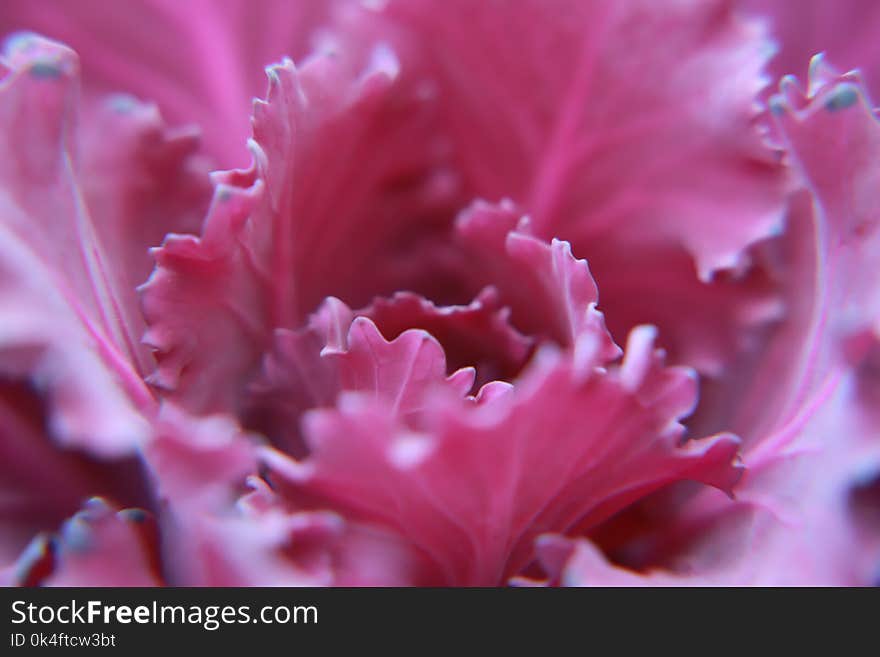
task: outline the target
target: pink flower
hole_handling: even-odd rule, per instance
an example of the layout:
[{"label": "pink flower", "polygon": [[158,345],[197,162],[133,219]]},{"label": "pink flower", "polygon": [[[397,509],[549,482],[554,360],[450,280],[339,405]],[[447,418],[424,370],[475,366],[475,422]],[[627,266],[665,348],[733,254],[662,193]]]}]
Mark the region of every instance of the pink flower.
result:
[{"label": "pink flower", "polygon": [[[826,58],[813,58],[806,90],[788,76],[774,93],[769,76],[802,72],[812,51],[828,48],[830,60],[857,65],[873,45],[847,48],[772,2],[607,0],[389,0],[248,4],[236,2],[32,3],[11,0],[0,11],[3,30],[20,30],[7,41],[0,88],[0,359],[0,489],[5,505],[0,527],[0,578],[8,584],[141,585],[868,584],[880,567],[878,394],[877,199],[880,170],[880,126],[858,73],[839,73]],[[247,112],[264,64],[269,91]],[[780,59],[771,60],[773,34],[782,35]]]}]

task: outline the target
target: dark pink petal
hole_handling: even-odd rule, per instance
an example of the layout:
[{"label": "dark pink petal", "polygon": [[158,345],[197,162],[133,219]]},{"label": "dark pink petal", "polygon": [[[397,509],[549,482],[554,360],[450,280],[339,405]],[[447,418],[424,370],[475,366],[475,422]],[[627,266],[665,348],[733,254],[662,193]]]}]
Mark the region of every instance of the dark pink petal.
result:
[{"label": "dark pink petal", "polygon": [[139,465],[135,459],[101,460],[77,450],[60,449],[51,440],[47,431],[45,403],[33,389],[22,383],[0,381],[0,563],[8,563],[14,560],[34,536],[41,532],[54,531],[64,519],[76,512],[82,502],[92,496],[99,495],[121,506],[144,505],[149,500]]},{"label": "dark pink petal", "polygon": [[412,236],[430,241],[431,210],[445,195],[443,183],[433,178],[431,149],[412,147],[428,138],[420,99],[398,92],[396,62],[391,52],[379,47],[364,68],[341,58],[317,57],[298,70],[289,62],[269,69],[270,85],[268,100],[255,103],[253,151],[255,163],[251,171],[219,173],[214,198],[201,238],[171,235],[156,253],[158,267],[143,292],[144,309],[151,326],[146,339],[158,349],[159,368],[153,380],[189,408],[201,411],[240,410],[242,390],[256,376],[262,355],[270,349],[274,329],[296,329],[331,294],[353,304],[367,304],[374,295],[409,287],[394,264],[399,257],[411,257]]},{"label": "dark pink petal", "polygon": [[275,334],[271,351],[265,356],[261,373],[249,387],[245,423],[266,435],[273,443],[286,452],[301,455],[304,449],[300,433],[300,416],[309,408],[333,405],[341,389],[338,369],[324,357],[323,351],[330,341],[336,344],[344,340],[354,317],[352,311],[342,302],[332,297],[327,299],[317,311],[311,315],[306,326],[295,331],[278,329]]},{"label": "dark pink petal", "polygon": [[15,30],[35,30],[71,45],[82,56],[85,74],[85,90],[88,98],[121,91],[130,92],[145,100],[155,101],[172,123],[196,124],[204,131],[207,150],[224,168],[247,163],[246,141],[250,133],[249,114],[251,99],[265,92],[264,68],[286,56],[300,58],[311,50],[314,30],[321,25],[332,3],[321,0],[262,0],[256,3],[239,0],[192,0],[182,3],[169,0],[135,0],[121,4],[92,0],[31,2],[27,0],[9,0],[0,7],[0,36]]},{"label": "dark pink petal", "polygon": [[376,323],[383,335],[393,338],[410,328],[423,329],[437,339],[443,347],[451,370],[473,365],[477,370],[477,386],[495,379],[511,379],[520,371],[531,351],[532,340],[526,337],[511,326],[509,308],[503,306],[497,289],[491,286],[483,289],[469,305],[438,306],[414,293],[400,292],[389,298],[379,298],[361,312]]},{"label": "dark pink petal", "polygon": [[386,340],[372,320],[364,316],[356,316],[343,302],[330,297],[310,319],[308,326],[296,332],[277,330],[274,349],[266,359],[262,376],[254,383],[249,416],[280,446],[292,453],[301,452],[299,427],[300,415],[308,408],[333,405],[342,391],[362,391],[390,402],[393,412],[408,422],[417,422],[426,391],[436,386],[446,386],[463,398],[474,384],[474,368],[461,368],[448,376],[444,351],[435,338],[423,329],[406,329],[391,341]]},{"label": "dark pink petal", "polygon": [[265,453],[269,468],[300,496],[319,507],[326,503],[355,517],[392,529],[424,553],[446,583],[496,584],[519,571],[531,559],[533,538],[544,531],[592,525],[654,489],[679,479],[695,479],[729,490],[740,474],[731,463],[738,445],[734,437],[723,436],[678,447],[683,428],[675,421],[693,409],[695,388],[693,376],[687,371],[663,367],[653,349],[650,329],[634,331],[624,364],[606,369],[597,367],[604,362],[596,353],[592,369],[576,369],[559,352],[542,351],[513,389],[486,397],[470,406],[448,396],[433,396],[425,409],[422,427],[416,431],[401,424],[386,402],[359,393],[342,396],[337,410],[315,411],[306,416],[306,433],[313,455],[299,463],[271,450]]},{"label": "dark pink petal", "polygon": [[802,0],[794,3],[783,0],[737,0],[747,13],[769,20],[771,33],[777,42],[778,53],[771,63],[771,69],[776,78],[789,74],[801,74],[804,63],[817,53],[824,52],[838,65],[847,70],[858,68],[866,75],[868,88],[876,101],[880,101],[880,41],[876,38],[880,24],[880,6],[872,0]]}]

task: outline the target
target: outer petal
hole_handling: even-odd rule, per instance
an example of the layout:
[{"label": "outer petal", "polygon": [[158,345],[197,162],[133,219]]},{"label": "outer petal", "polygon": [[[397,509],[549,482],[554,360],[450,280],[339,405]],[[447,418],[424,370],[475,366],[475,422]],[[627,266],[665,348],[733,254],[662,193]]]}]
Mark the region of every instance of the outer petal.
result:
[{"label": "outer petal", "polygon": [[4,152],[11,154],[0,167],[0,203],[3,217],[0,227],[0,294],[2,369],[7,377],[28,377],[51,398],[50,432],[63,443],[84,446],[103,455],[119,455],[145,436],[147,427],[139,411],[151,407],[151,395],[139,377],[138,365],[144,354],[138,344],[140,328],[135,296],[124,288],[125,276],[115,269],[102,236],[83,203],[76,169],[76,57],[62,45],[23,36],[10,45],[2,65],[9,71],[0,84],[0,138]]},{"label": "outer petal", "polygon": [[510,392],[488,390],[469,408],[446,397],[434,397],[418,432],[401,425],[386,405],[359,394],[342,397],[338,410],[316,411],[307,416],[306,436],[314,453],[300,464],[271,450],[266,452],[267,465],[292,488],[291,494],[319,506],[326,503],[356,517],[391,528],[430,558],[439,576],[448,584],[495,584],[518,572],[531,558],[531,540],[544,530],[591,526],[644,494],[683,477],[697,479],[729,490],[739,475],[731,461],[737,449],[737,440],[725,435],[681,450],[676,445],[683,429],[675,420],[692,409],[695,387],[690,373],[662,367],[652,349],[650,332],[635,332],[624,364],[606,371],[599,369],[585,381],[559,353],[544,351]]},{"label": "outer petal", "polygon": [[[862,345],[870,345],[880,313],[880,296],[877,291],[880,236],[876,211],[880,174],[880,122],[860,88],[860,80],[855,74],[840,75],[820,56],[811,64],[808,94],[804,93],[792,77],[782,81],[782,93],[771,100],[779,129],[804,188],[791,199],[788,237],[781,280],[786,290],[788,316],[750,377],[756,384],[754,394],[745,396],[734,424],[750,438],[769,434],[810,403],[834,369],[864,355]],[[768,404],[773,412],[760,409]]]},{"label": "outer petal", "polygon": [[795,160],[816,202],[816,223],[826,269],[827,289],[823,290],[823,311],[833,315],[832,339],[864,330],[880,313],[880,295],[877,291],[876,265],[880,258],[880,217],[876,211],[880,185],[880,123],[855,74],[839,75],[821,58],[816,58],[811,68],[809,97],[802,97],[791,79],[783,83],[784,98],[777,99],[775,106],[783,132]]},{"label": "outer petal", "polygon": [[[741,504],[720,506],[718,499],[704,494],[689,503],[689,510],[665,525],[656,537],[646,537],[614,556],[630,565],[667,567],[674,575],[647,578],[647,582],[857,585],[874,584],[880,564],[880,536],[877,531],[876,479],[880,460],[880,426],[876,412],[875,328],[878,315],[877,266],[880,261],[877,202],[880,150],[880,124],[853,75],[835,76],[822,60],[813,65],[809,93],[804,95],[793,80],[783,82],[783,95],[773,101],[780,128],[810,197],[796,196],[792,207],[802,232],[813,244],[802,251],[792,271],[804,271],[810,300],[790,319],[795,325],[782,333],[772,351],[773,358],[756,371],[755,387],[758,392],[782,388],[743,454],[750,470],[737,490]],[[594,555],[576,567],[582,581],[608,581],[605,576],[620,576]]]},{"label": "outer petal", "polygon": [[147,435],[155,401],[140,375],[153,367],[149,352],[138,343],[144,326],[133,285],[146,274],[148,245],[171,227],[182,229],[198,215],[208,180],[193,154],[193,137],[172,134],[154,109],[120,97],[80,117],[78,111],[78,59],[68,48],[35,36],[21,35],[9,41],[1,64],[6,77],[0,82],[1,142],[7,156],[0,167],[0,366],[0,413],[2,417],[3,487],[2,560],[7,560],[38,532],[54,529],[87,498],[98,494],[121,506],[148,504],[142,474],[134,457],[124,459]]},{"label": "outer petal", "polygon": [[875,99],[880,99],[880,43],[876,37],[880,24],[880,6],[870,0],[803,0],[793,3],[782,0],[738,0],[744,10],[758,17],[770,19],[771,33],[777,41],[779,52],[772,62],[771,68],[776,77],[799,73],[804,62],[817,53],[826,52],[834,62],[846,69],[860,68],[866,76],[868,88]]},{"label": "outer petal", "polygon": [[880,297],[877,293],[877,267],[880,262],[880,238],[877,231],[877,189],[880,184],[880,131],[875,114],[860,88],[860,79],[854,74],[841,75],[822,57],[815,57],[811,65],[808,92],[803,92],[795,79],[788,76],[781,84],[782,93],[771,99],[779,132],[803,187],[790,197],[787,233],[773,257],[780,287],[785,291],[786,319],[770,336],[761,357],[742,370],[740,380],[752,381],[749,393],[735,397],[735,408],[727,422],[750,443],[771,434],[807,404],[823,385],[829,372],[870,342],[880,310]]},{"label": "outer petal", "polygon": [[148,514],[138,508],[115,512],[101,498],[92,498],[85,503],[82,509],[65,522],[51,543],[44,538],[37,538],[20,560],[16,579],[13,583],[45,586],[82,587],[155,586],[161,584]]},{"label": "outer petal", "polygon": [[256,3],[239,0],[193,0],[183,3],[166,0],[136,0],[122,4],[92,0],[31,2],[27,0],[9,0],[0,7],[0,35],[20,29],[36,30],[68,43],[82,55],[86,74],[86,93],[90,97],[123,90],[157,103],[173,123],[198,124],[204,132],[208,152],[224,167],[239,166],[247,162],[246,140],[249,135],[248,109],[252,98],[265,91],[264,67],[286,56],[299,58],[309,52],[313,34],[333,3],[322,0],[262,0]]},{"label": "outer petal", "polygon": [[[170,584],[193,586],[286,586],[407,584],[415,581],[415,562],[398,540],[374,530],[352,526],[330,512],[305,512],[283,505],[265,482],[250,474],[256,470],[254,443],[227,418],[192,418],[178,408],[165,406],[157,439],[148,448],[147,459],[153,471],[163,509],[160,517],[162,566]],[[248,492],[243,496],[246,476]]]},{"label": "outer petal", "polygon": [[49,438],[45,423],[46,415],[45,403],[33,389],[23,383],[13,383],[0,381],[0,519],[0,564],[9,563],[16,559],[30,540],[40,532],[54,531],[64,519],[75,513],[84,500],[99,494],[119,506],[147,505],[149,499],[140,466],[135,458],[107,461],[91,458],[80,451],[59,449]]}]

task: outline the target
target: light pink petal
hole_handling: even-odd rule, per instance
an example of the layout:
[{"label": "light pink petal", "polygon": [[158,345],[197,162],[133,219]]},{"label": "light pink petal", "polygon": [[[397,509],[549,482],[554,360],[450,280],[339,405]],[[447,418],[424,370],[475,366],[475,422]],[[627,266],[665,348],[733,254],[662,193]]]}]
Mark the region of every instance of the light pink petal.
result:
[{"label": "light pink petal", "polygon": [[86,97],[93,98],[107,93],[130,92],[145,100],[157,102],[163,113],[175,124],[197,124],[204,132],[206,148],[222,167],[241,166],[247,162],[246,141],[250,133],[248,115],[252,98],[265,92],[264,68],[286,56],[300,58],[311,50],[315,28],[319,28],[333,3],[322,0],[262,0],[256,3],[239,0],[193,0],[184,3],[167,0],[136,0],[122,4],[92,0],[31,2],[27,0],[9,0],[0,7],[0,36],[16,30],[33,30],[70,44],[83,58]]},{"label": "light pink petal", "polygon": [[[340,520],[331,514],[302,514],[295,516],[273,513],[254,518],[239,515],[221,516],[194,516],[178,518],[174,525],[165,522],[163,553],[171,580],[183,586],[325,586],[333,584],[333,573],[326,546],[334,540]],[[303,547],[299,555],[294,550],[298,547]]]},{"label": "light pink petal", "polygon": [[315,411],[306,416],[306,433],[313,455],[299,463],[271,450],[264,453],[274,479],[286,481],[291,494],[320,508],[324,504],[394,530],[432,560],[438,576],[449,584],[499,584],[522,568],[531,560],[533,538],[544,531],[592,526],[652,490],[681,479],[695,479],[729,490],[740,474],[732,463],[738,442],[729,435],[678,447],[683,428],[675,421],[693,409],[695,381],[688,371],[663,367],[647,328],[634,333],[623,364],[593,371],[588,377],[574,369],[565,356],[552,351],[543,351],[513,388],[471,406],[445,396],[434,396],[418,432],[401,424],[386,404],[361,394],[342,397],[337,410]]},{"label": "light pink petal", "polygon": [[762,26],[737,18],[726,0],[695,0],[662,5],[651,1],[576,0],[472,3],[465,0],[395,0],[342,13],[343,46],[389,40],[401,56],[401,72],[440,104],[440,123],[470,195],[496,200],[508,195],[529,213],[539,237],[565,236],[589,260],[612,236],[616,243],[686,248],[704,279],[716,269],[736,266],[744,248],[779,229],[783,212],[783,174],[752,123],[760,110],[754,102],[767,82],[761,71],[770,53]]},{"label": "light pink petal", "polygon": [[0,410],[2,417],[3,487],[2,560],[6,560],[38,532],[53,530],[90,496],[101,495],[117,506],[145,505],[144,479],[133,451],[148,437],[155,400],[140,376],[154,367],[148,350],[138,343],[144,326],[133,286],[147,273],[148,245],[170,227],[182,227],[182,218],[198,216],[199,196],[206,190],[204,174],[192,157],[193,139],[170,133],[154,109],[129,102],[120,107],[111,103],[80,116],[78,97],[78,59],[67,47],[33,36],[20,35],[8,43],[2,61],[0,142],[5,153],[0,172]]},{"label": "light pink petal", "polygon": [[171,405],[163,406],[154,440],[146,447],[146,460],[153,475],[160,506],[159,523],[163,572],[170,584],[188,586],[297,586],[405,584],[414,582],[416,575],[409,572],[418,564],[399,541],[380,531],[349,525],[333,513],[305,512],[283,506],[264,482],[254,476],[257,468],[254,438],[242,432],[230,418],[221,416],[196,418]]},{"label": "light pink petal", "polygon": [[782,93],[772,100],[780,135],[790,153],[791,162],[804,188],[790,199],[789,232],[781,259],[780,279],[786,290],[787,318],[749,378],[757,383],[751,394],[744,397],[733,425],[750,439],[771,432],[810,403],[831,371],[846,364],[861,345],[870,345],[880,313],[876,271],[880,260],[880,239],[876,209],[880,191],[880,123],[864,94],[857,75],[840,75],[824,58],[814,58],[806,93],[792,77],[782,81]]},{"label": "light pink petal", "polygon": [[424,566],[406,545],[390,534],[373,528],[346,523],[335,513],[300,511],[288,508],[261,479],[250,478],[251,489],[228,514],[193,513],[191,509],[172,523],[164,522],[163,554],[166,568],[174,584],[192,586],[391,586],[417,584]]},{"label": "light pink petal", "polygon": [[144,310],[151,326],[145,339],[158,349],[159,368],[153,380],[188,408],[200,411],[241,411],[243,389],[257,374],[262,356],[270,348],[274,329],[296,329],[331,294],[350,304],[367,304],[374,295],[409,287],[395,264],[397,257],[411,257],[412,236],[429,242],[435,234],[425,227],[446,192],[433,181],[431,149],[412,147],[428,138],[420,99],[397,92],[394,54],[379,47],[366,64],[356,65],[343,58],[317,57],[298,70],[289,62],[269,69],[270,88],[267,100],[255,103],[253,152],[255,162],[251,171],[219,173],[214,198],[201,238],[171,235],[156,253],[158,267],[143,291]]},{"label": "light pink petal", "polygon": [[50,432],[60,443],[83,446],[103,455],[119,455],[145,437],[148,428],[139,410],[151,408],[152,396],[140,378],[139,365],[148,354],[139,346],[140,321],[135,294],[124,286],[125,276],[116,269],[97,226],[84,204],[77,169],[76,56],[64,47],[35,37],[20,37],[8,46],[2,65],[7,74],[0,84],[0,145],[8,155],[0,165],[0,251],[0,349],[3,355],[3,374],[8,377],[27,377],[51,399]]},{"label": "light pink petal", "polygon": [[794,3],[783,0],[738,0],[745,12],[770,21],[770,33],[776,41],[779,52],[771,62],[771,70],[777,78],[789,74],[801,74],[804,63],[817,53],[824,52],[838,65],[847,70],[858,68],[866,75],[868,88],[876,101],[880,101],[880,41],[876,38],[880,24],[880,6],[871,0],[804,0]]},{"label": "light pink petal", "polygon": [[[880,427],[876,410],[875,348],[878,305],[876,278],[880,252],[877,227],[878,159],[880,152],[880,125],[855,76],[838,76],[821,58],[814,63],[808,93],[802,92],[794,80],[786,80],[772,107],[805,189],[792,199],[792,224],[802,239],[792,239],[789,276],[800,274],[804,280],[790,279],[789,284],[803,296],[781,334],[775,337],[768,358],[754,373],[754,404],[741,409],[745,415],[768,404],[742,456],[750,470],[736,491],[741,503],[732,506],[704,493],[689,502],[688,510],[674,518],[653,519],[661,530],[614,554],[616,560],[639,567],[662,565],[677,576],[697,583],[859,585],[875,583],[880,562],[880,533],[877,528],[876,476],[880,465]],[[596,577],[597,561],[593,559],[584,576]]]},{"label": "light pink petal", "polygon": [[833,337],[857,333],[876,320],[880,311],[880,295],[877,291],[875,268],[880,259],[879,218],[876,211],[880,185],[880,168],[877,163],[880,152],[880,122],[856,74],[837,75],[835,70],[821,58],[816,58],[812,65],[808,95],[804,96],[793,80],[786,80],[782,86],[784,97],[776,99],[774,107],[793,160],[815,200],[817,232],[824,264],[825,289],[821,290],[826,312],[833,312]]}]

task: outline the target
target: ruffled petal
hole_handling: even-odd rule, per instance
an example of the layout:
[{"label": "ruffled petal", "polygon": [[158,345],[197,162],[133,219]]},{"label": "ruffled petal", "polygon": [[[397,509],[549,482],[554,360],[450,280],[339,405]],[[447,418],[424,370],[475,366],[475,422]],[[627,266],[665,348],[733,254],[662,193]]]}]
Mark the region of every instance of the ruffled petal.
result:
[{"label": "ruffled petal", "polygon": [[265,91],[264,68],[286,56],[300,58],[309,51],[316,28],[321,25],[332,4],[321,0],[261,0],[258,4],[241,0],[194,0],[184,3],[162,0],[137,0],[123,4],[84,0],[74,3],[56,0],[36,3],[25,0],[9,0],[0,7],[0,35],[22,29],[35,30],[69,44],[83,57],[87,98],[123,91],[133,93],[142,99],[155,101],[173,123],[197,124],[203,130],[207,150],[223,168],[247,163],[246,140],[250,133],[248,115],[251,99]]},{"label": "ruffled petal", "polygon": [[495,205],[477,201],[458,216],[455,232],[463,244],[465,256],[472,255],[474,262],[472,276],[477,280],[491,281],[498,288],[502,302],[511,308],[511,322],[525,333],[539,338],[550,339],[565,347],[572,347],[577,351],[584,346],[579,344],[582,338],[606,360],[619,356],[619,350],[605,331],[603,314],[597,310],[598,290],[585,260],[574,259],[569,243],[555,239],[548,243],[534,236],[529,218],[522,215],[508,200]]},{"label": "ruffled petal", "polygon": [[[198,233],[212,195],[207,162],[200,152],[199,137],[190,129],[175,129],[168,126],[155,105],[141,103],[129,96],[118,94],[102,100],[83,112],[80,143],[82,172],[80,186],[96,231],[100,235],[110,266],[120,277],[119,287],[125,291],[128,298],[133,298],[131,291],[147,279],[155,264],[148,248],[159,246],[168,232]],[[140,328],[144,325],[136,302],[135,320]]]},{"label": "ruffled petal", "polygon": [[852,351],[870,344],[880,313],[876,268],[880,260],[880,239],[876,209],[880,179],[880,122],[865,95],[857,74],[841,75],[821,56],[811,62],[808,90],[803,92],[795,78],[786,78],[781,85],[781,93],[771,100],[781,139],[785,143],[802,188],[790,198],[789,231],[781,258],[781,283],[786,292],[787,317],[777,333],[771,337],[762,359],[749,375],[756,384],[752,394],[737,400],[742,405],[733,424],[751,439],[770,434],[805,407],[825,383],[828,374],[846,365]]},{"label": "ruffled petal", "polygon": [[270,348],[274,329],[296,329],[331,294],[351,304],[367,304],[374,295],[409,287],[394,262],[411,254],[410,232],[428,241],[433,235],[422,219],[430,224],[432,209],[446,195],[433,173],[429,148],[412,148],[427,136],[420,99],[396,92],[396,63],[391,52],[379,47],[364,68],[343,58],[316,57],[297,70],[290,61],[269,70],[270,88],[267,100],[255,103],[253,152],[255,160],[252,170],[218,174],[215,194],[201,238],[171,235],[156,253],[158,267],[143,291],[144,310],[151,326],[145,339],[158,349],[159,369],[152,380],[188,408],[200,411],[241,411],[243,390],[257,374],[262,356]]},{"label": "ruffled petal", "polygon": [[812,61],[808,95],[803,95],[792,78],[782,84],[783,95],[776,98],[773,106],[788,146],[809,190],[816,202],[817,234],[824,261],[825,288],[822,292],[825,311],[833,313],[833,338],[860,332],[880,315],[880,296],[877,292],[875,266],[880,260],[879,218],[876,211],[880,182],[880,168],[877,164],[880,153],[880,123],[857,74],[840,75],[820,56]]},{"label": "ruffled petal", "polygon": [[696,479],[729,491],[740,475],[733,462],[738,442],[729,435],[678,446],[683,429],[676,420],[689,412],[694,404],[694,379],[688,371],[663,367],[653,348],[650,330],[635,331],[624,363],[605,369],[597,357],[590,377],[573,368],[568,358],[553,350],[541,352],[513,388],[491,384],[471,403],[433,394],[417,431],[401,423],[385,401],[361,394],[344,394],[335,410],[314,411],[306,416],[305,433],[313,454],[300,463],[270,449],[263,454],[274,481],[285,483],[289,494],[320,509],[325,503],[360,520],[377,523],[399,534],[431,559],[439,577],[448,584],[497,584],[522,569],[532,557],[531,540],[543,531],[591,526],[652,490],[679,479]]},{"label": "ruffled petal", "polygon": [[[560,538],[549,538],[542,561],[551,578],[565,585],[738,586],[864,586],[876,584],[880,566],[880,502],[876,493],[880,469],[880,442],[875,418],[860,411],[854,403],[854,376],[832,381],[819,409],[794,420],[765,444],[744,456],[749,468],[737,488],[737,503],[724,503],[716,496],[704,496],[692,502],[686,512],[670,518],[659,536],[631,547],[644,554],[653,554],[649,572],[635,572],[610,563],[595,547],[582,540],[575,544]],[[571,548],[560,559],[560,545]]]},{"label": "ruffled petal", "polygon": [[503,305],[497,288],[490,286],[480,291],[469,305],[439,306],[414,293],[400,292],[389,298],[378,298],[361,313],[376,323],[383,335],[394,338],[410,328],[423,329],[437,339],[443,347],[448,363],[448,369],[456,370],[468,366],[475,367],[477,375],[476,386],[497,379],[507,380],[513,378],[522,368],[531,352],[533,340],[515,329],[510,322],[510,309]]},{"label": "ruffled petal", "polygon": [[[726,1],[676,3],[672,8],[648,2],[557,2],[479,3],[400,0],[337,11],[340,47],[357,49],[367,44],[389,41],[401,60],[401,78],[437,104],[437,132],[445,139],[448,156],[460,178],[461,200],[512,198],[524,214],[529,214],[536,237],[567,239],[578,254],[587,258],[603,291],[605,311],[613,312],[612,335],[622,342],[633,327],[647,323],[657,326],[672,362],[689,365],[714,378],[755,353],[765,333],[782,309],[779,291],[754,262],[750,247],[782,231],[788,180],[777,149],[765,144],[764,113],[758,101],[767,81],[762,70],[772,50],[759,21],[742,21]],[[660,43],[647,61],[633,43]],[[569,66],[547,68],[552,61],[567,61]]]},{"label": "ruffled petal", "polygon": [[389,342],[369,317],[355,313],[337,299],[329,298],[311,318],[308,326],[298,331],[277,330],[273,351],[267,356],[261,377],[253,384],[247,417],[280,447],[290,453],[301,454],[303,448],[300,437],[300,415],[309,408],[333,405],[342,391],[362,391],[391,402],[393,412],[408,422],[417,422],[426,391],[434,386],[445,387],[463,397],[473,386],[475,373],[473,367],[464,367],[448,375],[444,351],[435,338],[423,329],[408,328]]}]

